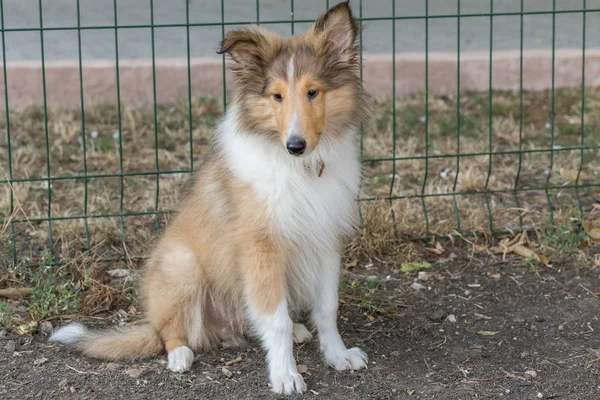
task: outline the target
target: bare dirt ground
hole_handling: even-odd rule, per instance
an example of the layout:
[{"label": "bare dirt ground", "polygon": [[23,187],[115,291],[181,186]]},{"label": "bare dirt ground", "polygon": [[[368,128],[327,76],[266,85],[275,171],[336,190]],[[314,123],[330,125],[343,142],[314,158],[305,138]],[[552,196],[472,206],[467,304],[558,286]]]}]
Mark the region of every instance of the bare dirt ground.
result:
[{"label": "bare dirt ground", "polygon": [[[432,267],[418,279],[416,273],[399,273],[395,266],[359,265],[346,270],[341,290],[340,329],[347,344],[361,346],[370,356],[368,370],[338,373],[320,360],[316,339],[295,349],[298,364],[306,366],[305,379],[309,389],[304,398],[351,399],[481,399],[496,398],[519,399],[600,399],[600,271],[588,262],[558,264],[533,270],[517,258],[502,260],[500,256],[472,255],[464,249],[447,258],[432,260]],[[166,356],[135,363],[109,363],[84,358],[48,341],[45,333],[29,336],[6,332],[0,342],[0,399],[103,398],[160,399],[232,399],[277,398],[269,392],[263,352],[251,341],[247,348],[230,349],[198,354],[191,372],[179,376],[166,370]],[[106,326],[129,318],[116,313],[95,325]],[[424,288],[418,289],[414,282],[421,283]],[[50,320],[56,328],[59,320]]]}]

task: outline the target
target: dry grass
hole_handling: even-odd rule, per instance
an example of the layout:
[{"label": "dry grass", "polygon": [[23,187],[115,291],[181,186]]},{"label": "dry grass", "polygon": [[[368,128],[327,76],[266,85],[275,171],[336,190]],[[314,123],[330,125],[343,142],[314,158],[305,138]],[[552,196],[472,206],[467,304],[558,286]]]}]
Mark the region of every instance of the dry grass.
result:
[{"label": "dry grass", "polygon": [[[377,102],[373,122],[364,129],[363,146],[365,159],[422,157],[402,160],[366,162],[362,198],[399,197],[391,200],[360,202],[364,226],[348,248],[348,258],[388,259],[399,263],[419,258],[415,245],[398,245],[401,238],[464,233],[489,234],[493,231],[508,231],[541,225],[548,217],[548,194],[557,221],[566,221],[578,211],[575,189],[562,188],[576,184],[591,185],[600,183],[600,160],[597,149],[562,151],[567,147],[579,146],[581,142],[581,91],[569,89],[556,91],[553,168],[549,152],[489,155],[479,153],[551,149],[551,100],[549,92],[525,93],[523,97],[523,123],[521,128],[519,96],[508,93],[493,94],[491,119],[488,94],[466,93],[461,96],[458,115],[456,98],[429,95],[429,120],[425,123],[426,106],[424,95],[396,101],[394,110],[390,101]],[[143,256],[168,218],[167,212],[177,203],[178,191],[191,166],[190,153],[194,155],[194,168],[199,165],[223,109],[218,99],[194,98],[192,102],[192,127],[190,131],[187,99],[171,104],[158,106],[155,126],[153,108],[121,108],[121,138],[116,105],[86,105],[83,136],[81,110],[49,110],[46,140],[44,112],[38,107],[10,113],[10,139],[12,175],[14,179],[38,179],[34,181],[0,184],[0,268],[0,287],[18,284],[19,275],[6,274],[15,254],[19,266],[52,262],[69,263],[69,268],[62,269],[57,280],[85,282],[76,290],[85,293],[79,307],[87,313],[114,307],[121,295],[105,282],[103,271],[107,268],[133,267],[136,259]],[[600,88],[588,88],[586,92],[584,122],[585,146],[600,146]],[[7,126],[4,114],[0,119],[0,177],[9,177]],[[587,219],[600,187],[586,186],[579,190]],[[561,188],[548,191],[521,191],[516,196],[511,191],[515,186],[521,189],[543,187],[547,184]],[[48,209],[53,218],[62,218],[51,223],[53,248],[48,248],[49,239]],[[487,190],[510,190],[506,193],[482,194]],[[48,170],[51,177],[74,178],[47,181]],[[119,177],[121,169],[136,176]],[[85,169],[92,178],[80,179]],[[117,259],[121,265],[100,261]],[[435,158],[423,159],[426,154]]]}]

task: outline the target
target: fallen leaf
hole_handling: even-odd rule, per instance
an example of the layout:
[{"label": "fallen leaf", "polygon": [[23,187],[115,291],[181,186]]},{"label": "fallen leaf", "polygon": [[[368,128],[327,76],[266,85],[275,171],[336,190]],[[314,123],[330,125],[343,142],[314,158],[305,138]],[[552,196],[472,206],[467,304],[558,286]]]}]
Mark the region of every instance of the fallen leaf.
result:
[{"label": "fallen leaf", "polygon": [[479,319],[490,320],[493,318],[482,314],[480,314],[475,312],[474,314],[475,318]]},{"label": "fallen leaf", "polygon": [[522,245],[515,245],[512,251],[516,254],[528,259],[532,258],[539,262],[541,261],[540,257],[533,250],[529,249]]},{"label": "fallen leaf", "polygon": [[76,391],[75,387],[71,386],[70,389],[71,393],[76,393]]},{"label": "fallen leaf", "polygon": [[228,378],[231,378],[233,375],[232,371],[225,367],[224,366],[221,370],[222,374]]},{"label": "fallen leaf", "polygon": [[348,270],[349,269],[356,267],[358,263],[358,261],[359,260],[355,259],[354,260],[350,262],[345,264],[345,266]]},{"label": "fallen leaf", "polygon": [[299,364],[296,366],[297,368],[298,373],[302,374],[306,374],[308,371],[308,366],[304,364]]},{"label": "fallen leaf", "polygon": [[130,276],[131,272],[127,269],[114,269],[112,270],[108,270],[107,273],[112,277],[117,277],[117,278],[121,277],[125,277]]},{"label": "fallen leaf", "polygon": [[477,252],[484,252],[488,249],[487,248],[486,246],[483,246],[475,244],[474,247]]},{"label": "fallen leaf", "polygon": [[239,363],[240,362],[243,360],[241,357],[238,357],[234,359],[226,362],[225,365],[226,366],[228,366]]},{"label": "fallen leaf", "polygon": [[496,279],[496,280],[501,278],[501,275],[497,273],[495,274],[490,275],[491,278]]},{"label": "fallen leaf", "polygon": [[594,228],[589,231],[589,234],[591,241],[596,242],[600,242],[600,228]]},{"label": "fallen leaf", "polygon": [[477,331],[476,334],[480,335],[489,336],[493,336],[498,334],[500,332],[498,331]]},{"label": "fallen leaf", "polygon": [[405,263],[401,265],[401,271],[406,273],[411,272],[417,271],[421,269],[430,268],[431,264],[427,262],[422,262],[424,263]]},{"label": "fallen leaf", "polygon": [[425,250],[429,253],[433,255],[441,257],[446,255],[447,252],[446,251],[439,242],[436,242],[435,244],[435,248],[426,248]]},{"label": "fallen leaf", "polygon": [[23,335],[35,333],[38,327],[38,323],[35,321],[31,321],[28,323],[24,324],[17,327],[16,330],[19,335]]},{"label": "fallen leaf", "polygon": [[21,299],[29,295],[33,292],[33,288],[6,288],[4,289],[0,289],[0,297],[7,298],[12,300],[16,300]]},{"label": "fallen leaf", "polygon": [[536,249],[536,254],[537,254],[540,260],[543,264],[548,265],[550,264],[550,259],[543,254],[542,251],[538,249],[537,251]]}]

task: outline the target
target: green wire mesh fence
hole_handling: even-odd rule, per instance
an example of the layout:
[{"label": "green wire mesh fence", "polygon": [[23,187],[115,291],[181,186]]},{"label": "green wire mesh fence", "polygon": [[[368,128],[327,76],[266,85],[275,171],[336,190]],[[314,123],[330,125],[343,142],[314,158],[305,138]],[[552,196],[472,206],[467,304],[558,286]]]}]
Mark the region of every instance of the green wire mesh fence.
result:
[{"label": "green wire mesh fence", "polygon": [[[499,1],[480,1],[488,11],[465,12],[464,0],[445,3],[443,14],[436,11],[439,1],[422,0],[422,13],[402,16],[403,1],[370,2],[352,1],[355,14],[367,27],[387,23],[391,37],[391,77],[389,99],[376,102],[375,126],[364,126],[361,145],[366,174],[363,192],[358,200],[364,218],[369,218],[370,205],[378,204],[377,212],[389,213],[398,237],[409,239],[508,233],[535,225],[543,217],[553,220],[556,211],[581,217],[594,210],[594,197],[600,190],[596,161],[600,147],[600,120],[592,113],[600,99],[595,88],[586,88],[586,56],[589,19],[599,22],[600,5],[587,0],[560,2],[553,0],[550,8],[532,9],[526,0],[512,0],[510,9]],[[142,228],[158,233],[172,208],[160,199],[171,191],[171,181],[186,176],[198,166],[197,131],[204,120],[198,120],[197,107],[213,110],[217,105],[197,99],[192,83],[192,44],[199,39],[191,30],[199,28],[219,29],[222,38],[229,28],[257,23],[289,28],[288,34],[297,33],[315,20],[294,18],[298,9],[309,7],[304,3],[289,1],[289,19],[262,20],[260,0],[246,7],[253,16],[239,22],[226,19],[227,1],[203,2],[219,5],[220,20],[199,23],[191,20],[190,1],[185,1],[185,22],[158,23],[155,1],[148,0],[149,22],[144,24],[121,23],[122,7],[128,7],[125,1],[111,0],[112,24],[82,25],[82,0],[73,1],[77,24],[70,26],[47,26],[44,16],[53,3],[37,0],[37,10],[28,10],[38,17],[36,26],[9,26],[5,13],[5,1],[0,0],[0,21],[5,109],[0,121],[4,136],[0,144],[0,181],[5,197],[0,205],[1,258],[6,265],[23,263],[49,265],[66,262],[103,246],[113,249],[102,254],[101,260],[133,259],[144,255],[127,246]],[[60,31],[76,33],[80,107],[68,117],[79,126],[71,139],[78,144],[77,166],[68,169],[55,167],[56,150],[57,114],[48,103],[46,75],[48,36]],[[151,111],[143,122],[150,132],[139,146],[152,145],[151,161],[132,169],[124,149],[128,148],[138,113],[122,104],[119,34],[139,30],[150,30],[152,87]],[[112,32],[114,41],[115,103],[110,119],[115,125],[115,136],[105,145],[114,150],[116,167],[90,168],[92,161],[99,164],[97,150],[102,145],[87,125],[97,125],[98,110],[86,102],[84,46],[81,34],[89,31]],[[160,31],[175,28],[185,30],[187,97],[175,107],[185,134],[185,151],[179,154],[178,168],[166,168],[163,155],[170,109],[158,102],[155,36]],[[42,95],[41,106],[35,112],[12,109],[8,52],[14,34],[39,35]],[[534,95],[524,90],[524,61],[527,18],[547,18],[550,27],[542,33],[550,43],[551,81],[547,90]],[[401,51],[397,43],[398,28],[408,23],[420,24],[424,75],[422,91],[406,98],[397,97],[397,60]],[[431,24],[450,26],[457,32],[454,53],[456,89],[450,94],[430,91]],[[462,89],[463,29],[475,20],[485,20],[486,53],[488,89],[476,94]],[[512,31],[517,32],[519,68],[511,72],[519,76],[518,90],[507,94],[494,92],[495,23],[510,18]],[[561,16],[577,17],[581,84],[569,89],[557,87],[556,37]],[[41,170],[23,174],[19,167],[26,156],[14,141],[18,126],[26,130],[28,117],[41,123],[29,131],[43,147]],[[118,199],[116,208],[109,211],[94,207],[95,182],[117,182],[105,190],[110,199]],[[130,210],[127,192],[137,179],[141,180],[140,196],[151,199],[143,210]],[[117,221],[112,240],[98,242],[98,220]],[[228,82],[224,55],[222,61],[222,110],[227,108]],[[366,16],[366,8],[382,2],[386,15]],[[75,241],[66,240],[64,228],[70,222],[78,225]],[[336,2],[324,1],[313,9],[315,16]],[[455,10],[448,13],[448,3],[453,3]],[[142,227],[134,221],[145,221]],[[147,241],[147,235],[136,240]]]}]

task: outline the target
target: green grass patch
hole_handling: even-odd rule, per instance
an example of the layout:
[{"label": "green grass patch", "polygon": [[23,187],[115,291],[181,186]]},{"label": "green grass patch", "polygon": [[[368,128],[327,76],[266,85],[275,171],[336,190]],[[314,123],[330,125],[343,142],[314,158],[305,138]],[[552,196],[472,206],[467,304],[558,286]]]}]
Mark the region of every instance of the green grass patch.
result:
[{"label": "green grass patch", "polygon": [[427,262],[423,262],[421,263],[405,263],[401,265],[401,271],[407,273],[418,271],[424,269],[426,269],[431,268],[431,264]]}]

